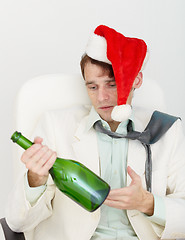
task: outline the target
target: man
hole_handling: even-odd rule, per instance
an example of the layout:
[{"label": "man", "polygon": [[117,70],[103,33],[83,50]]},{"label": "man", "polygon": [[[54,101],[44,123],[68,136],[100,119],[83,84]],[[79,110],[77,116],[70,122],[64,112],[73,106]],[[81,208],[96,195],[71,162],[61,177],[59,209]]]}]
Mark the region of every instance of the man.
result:
[{"label": "man", "polygon": [[[71,109],[67,111],[55,111],[45,114],[35,131],[35,136],[43,136],[35,138],[35,144],[23,153],[21,161],[26,165],[28,172],[16,186],[12,194],[6,218],[9,225],[14,231],[24,231],[27,238],[36,240],[45,239],[85,240],[122,239],[132,240],[137,239],[147,240],[160,239],[173,239],[185,236],[185,232],[182,220],[185,214],[185,179],[184,174],[185,166],[184,155],[185,143],[180,120],[177,120],[161,139],[151,146],[153,164],[152,179],[152,192],[147,191],[147,184],[145,180],[145,162],[146,156],[145,149],[139,141],[129,140],[125,138],[115,139],[101,132],[96,132],[93,126],[100,119],[104,128],[120,134],[127,134],[129,122],[138,131],[143,131],[147,125],[146,121],[137,119],[137,109],[131,110],[133,91],[141,86],[143,77],[141,70],[147,51],[146,44],[141,39],[128,38],[105,26],[98,26],[90,40],[86,52],[81,62],[82,73],[84,77],[89,97],[93,106],[90,112],[83,107]],[[79,161],[91,169],[109,183],[112,190],[101,208],[92,213],[87,212],[67,197],[56,188],[49,176],[49,170],[56,159],[56,155]],[[43,138],[46,145],[42,144]],[[142,114],[147,114],[144,110]]]}]

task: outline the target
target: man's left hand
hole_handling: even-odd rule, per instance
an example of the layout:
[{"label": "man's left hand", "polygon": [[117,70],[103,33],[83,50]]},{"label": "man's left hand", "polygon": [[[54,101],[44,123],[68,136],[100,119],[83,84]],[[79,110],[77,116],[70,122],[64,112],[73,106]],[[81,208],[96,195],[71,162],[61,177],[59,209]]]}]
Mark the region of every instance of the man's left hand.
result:
[{"label": "man's left hand", "polygon": [[153,194],[145,190],[142,186],[142,184],[140,176],[130,167],[129,168],[128,166],[127,171],[132,180],[130,185],[127,187],[116,189],[111,190],[107,198],[104,203],[108,206],[120,209],[124,209],[131,210],[133,209],[138,210],[150,216],[153,215],[154,209],[154,199]]}]

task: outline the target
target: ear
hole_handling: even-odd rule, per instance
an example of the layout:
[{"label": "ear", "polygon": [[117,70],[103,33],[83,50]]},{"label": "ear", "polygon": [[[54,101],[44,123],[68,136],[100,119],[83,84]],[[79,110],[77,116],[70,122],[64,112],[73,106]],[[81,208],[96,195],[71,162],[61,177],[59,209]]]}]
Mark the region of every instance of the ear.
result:
[{"label": "ear", "polygon": [[143,76],[142,72],[139,72],[135,80],[134,79],[133,87],[134,89],[139,88],[142,84],[143,80]]}]

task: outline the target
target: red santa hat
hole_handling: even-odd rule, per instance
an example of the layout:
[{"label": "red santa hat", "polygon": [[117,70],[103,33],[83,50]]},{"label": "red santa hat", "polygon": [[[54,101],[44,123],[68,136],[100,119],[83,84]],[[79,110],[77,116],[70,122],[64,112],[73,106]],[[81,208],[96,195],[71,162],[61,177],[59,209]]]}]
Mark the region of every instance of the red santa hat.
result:
[{"label": "red santa hat", "polygon": [[87,45],[86,52],[88,56],[96,60],[112,64],[114,74],[117,87],[117,104],[114,108],[111,115],[112,119],[120,122],[128,119],[131,113],[131,106],[126,103],[134,81],[138,74],[141,70],[147,51],[147,46],[145,42],[141,39],[133,38],[126,37],[113,29],[103,25],[99,25],[95,30],[93,34],[90,38]]}]

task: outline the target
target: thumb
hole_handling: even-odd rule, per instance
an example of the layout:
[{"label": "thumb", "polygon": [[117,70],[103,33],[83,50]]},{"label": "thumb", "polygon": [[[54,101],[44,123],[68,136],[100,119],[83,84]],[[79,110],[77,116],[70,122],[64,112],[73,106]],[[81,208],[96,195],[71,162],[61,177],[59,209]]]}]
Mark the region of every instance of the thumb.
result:
[{"label": "thumb", "polygon": [[140,180],[140,176],[129,166],[127,167],[127,171],[132,180],[132,181],[137,182]]},{"label": "thumb", "polygon": [[34,143],[37,144],[41,144],[43,142],[43,138],[39,137],[35,137],[34,139]]}]

